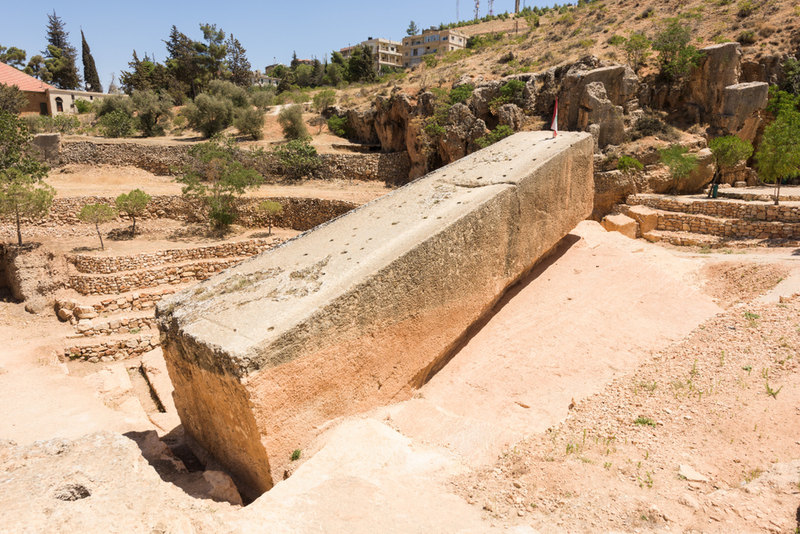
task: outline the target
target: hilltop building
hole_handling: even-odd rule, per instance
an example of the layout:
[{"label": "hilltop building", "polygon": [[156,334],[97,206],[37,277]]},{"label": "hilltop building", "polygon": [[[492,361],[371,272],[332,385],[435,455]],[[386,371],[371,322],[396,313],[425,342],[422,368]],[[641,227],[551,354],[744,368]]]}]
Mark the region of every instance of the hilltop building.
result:
[{"label": "hilltop building", "polygon": [[251,85],[261,87],[278,86],[281,80],[280,78],[273,77],[263,74],[259,69],[251,73]]},{"label": "hilltop building", "polygon": [[104,98],[109,95],[103,93],[58,89],[7,64],[0,63],[0,84],[16,86],[23,92],[28,99],[28,105],[20,111],[24,114],[56,115],[61,114],[77,114],[76,101],[81,100],[92,101]]},{"label": "hilltop building", "polygon": [[382,38],[374,38],[370,37],[357,45],[339,49],[345,59],[349,59],[354,49],[359,46],[366,46],[370,48],[373,57],[375,71],[380,72],[382,67],[398,68],[402,67],[402,57],[400,51],[401,44],[400,42]]},{"label": "hilltop building", "polygon": [[403,38],[400,50],[402,57],[402,66],[406,68],[412,68],[417,66],[422,60],[422,56],[453,51],[465,48],[468,37],[463,33],[455,29],[443,30],[439,30],[436,26],[423,31],[421,35],[410,36]]}]

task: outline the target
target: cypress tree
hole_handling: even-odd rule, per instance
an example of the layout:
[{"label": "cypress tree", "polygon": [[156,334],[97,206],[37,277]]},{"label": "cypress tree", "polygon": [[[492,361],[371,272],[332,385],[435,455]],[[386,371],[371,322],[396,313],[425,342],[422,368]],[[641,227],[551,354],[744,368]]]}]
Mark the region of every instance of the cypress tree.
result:
[{"label": "cypress tree", "polygon": [[102,93],[103,91],[96,68],[94,59],[92,55],[84,34],[81,29],[82,45],[82,56],[84,72],[85,87],[87,91]]}]

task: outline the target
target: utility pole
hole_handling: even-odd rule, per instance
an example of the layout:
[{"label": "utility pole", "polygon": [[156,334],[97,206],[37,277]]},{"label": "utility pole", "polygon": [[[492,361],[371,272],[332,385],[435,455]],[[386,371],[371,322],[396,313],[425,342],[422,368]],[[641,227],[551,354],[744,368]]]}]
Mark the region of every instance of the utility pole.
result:
[{"label": "utility pole", "polygon": [[520,9],[520,0],[515,0],[515,14],[519,13]]},{"label": "utility pole", "polygon": [[480,0],[476,0],[475,3],[475,20],[477,21],[479,18],[479,12],[480,4]]},{"label": "utility pole", "polygon": [[493,16],[493,6],[494,0],[488,0],[488,12],[489,16]]}]

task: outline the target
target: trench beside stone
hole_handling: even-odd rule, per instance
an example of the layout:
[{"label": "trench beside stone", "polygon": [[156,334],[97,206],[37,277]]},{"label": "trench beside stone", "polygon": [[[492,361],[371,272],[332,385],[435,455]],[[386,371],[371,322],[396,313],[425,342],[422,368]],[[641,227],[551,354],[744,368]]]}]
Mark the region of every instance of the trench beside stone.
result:
[{"label": "trench beside stone", "polygon": [[492,308],[505,291],[528,272],[540,258],[591,212],[593,195],[592,140],[589,134],[564,132],[553,140],[550,132],[519,133],[441,169],[364,206],[160,302],[157,309],[165,359],[175,390],[175,404],[185,429],[245,483],[261,493],[281,479],[294,449],[304,449],[321,427],[333,419],[409,398],[443,363],[471,325]]}]

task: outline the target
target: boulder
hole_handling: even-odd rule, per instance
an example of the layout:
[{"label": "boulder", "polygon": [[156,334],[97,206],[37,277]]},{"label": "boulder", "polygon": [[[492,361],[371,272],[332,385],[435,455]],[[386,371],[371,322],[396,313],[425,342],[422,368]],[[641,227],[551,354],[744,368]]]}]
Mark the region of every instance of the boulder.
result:
[{"label": "boulder", "polygon": [[609,215],[603,218],[601,225],[609,232],[616,231],[632,239],[637,238],[637,224],[635,220],[625,215],[618,214],[616,215]]},{"label": "boulder", "polygon": [[352,132],[353,139],[359,142],[369,144],[377,144],[379,141],[375,127],[375,121],[376,111],[372,108],[356,108],[354,109],[348,109],[346,114],[348,123],[347,123]]},{"label": "boulder", "polygon": [[503,84],[501,81],[491,81],[482,83],[473,91],[472,104],[473,113],[476,117],[485,120],[490,119],[492,115],[489,105],[491,101],[500,96],[500,89]]},{"label": "boulder", "polygon": [[733,184],[740,182],[750,186],[754,186],[758,184],[758,177],[756,171],[748,167],[747,166],[745,161],[740,161],[737,165],[731,168],[725,168],[721,174],[721,183],[726,184]]},{"label": "boulder", "polygon": [[70,319],[74,317],[73,311],[69,309],[65,308],[59,308],[57,313],[58,319],[65,322],[70,321]]},{"label": "boulder", "polygon": [[658,212],[655,210],[646,206],[640,205],[635,205],[628,209],[627,216],[635,220],[638,224],[640,235],[646,234],[656,229],[658,222]]},{"label": "boulder", "polygon": [[615,106],[621,106],[629,100],[636,98],[639,83],[638,76],[628,67],[619,65],[596,68],[587,68],[597,63],[593,62],[585,63],[578,62],[570,68],[563,82],[559,97],[559,113],[564,129],[574,129],[578,127],[579,116],[585,87],[591,84],[600,83],[605,88],[606,98]]},{"label": "boulder", "polygon": [[73,310],[74,314],[79,320],[88,319],[92,319],[98,317],[98,313],[96,311],[94,307],[90,306],[82,305],[78,305]]},{"label": "boulder", "polygon": [[600,82],[593,82],[586,85],[580,101],[580,110],[578,116],[577,128],[582,131],[587,131],[590,124],[599,124],[600,128],[598,136],[598,147],[602,149],[609,145],[619,145],[624,141],[625,133],[623,114],[623,107],[614,105],[608,98],[604,85]]},{"label": "boulder", "polygon": [[499,120],[499,125],[509,126],[512,130],[516,131],[520,129],[525,116],[522,110],[515,104],[510,103],[502,105],[497,111],[497,116]]},{"label": "boulder", "polygon": [[685,100],[688,105],[695,106],[699,114],[699,120],[705,122],[711,122],[715,115],[722,113],[725,88],[738,83],[741,73],[741,62],[742,52],[740,43],[722,43],[701,49],[703,56],[698,67],[690,75],[685,90]]},{"label": "boulder", "polygon": [[623,203],[628,196],[637,192],[631,179],[627,177],[619,170],[613,170],[607,172],[595,173],[595,177],[593,209],[591,218],[596,221],[601,221],[603,217],[612,211],[613,207],[617,204]]},{"label": "boulder", "polygon": [[439,152],[444,164],[452,163],[474,151],[476,147],[475,140],[489,132],[484,122],[474,116],[466,105],[459,103],[452,106],[449,111],[444,133],[439,141]]},{"label": "boulder", "polygon": [[404,93],[400,93],[388,98],[380,96],[376,99],[376,113],[374,119],[374,125],[378,139],[384,151],[390,151],[399,152],[407,150],[406,141],[406,130],[413,106],[408,95]]},{"label": "boulder", "polygon": [[243,502],[238,490],[230,476],[221,471],[208,470],[203,473],[203,477],[210,487],[206,492],[207,497],[218,502],[227,502],[231,504],[241,506]]},{"label": "boulder", "polygon": [[755,138],[756,133],[763,120],[758,112],[767,108],[769,84],[761,82],[750,82],[737,84],[726,87],[723,92],[723,103],[721,113],[715,114],[713,125],[723,129],[728,134],[735,134],[744,133],[743,138],[752,142]]}]

